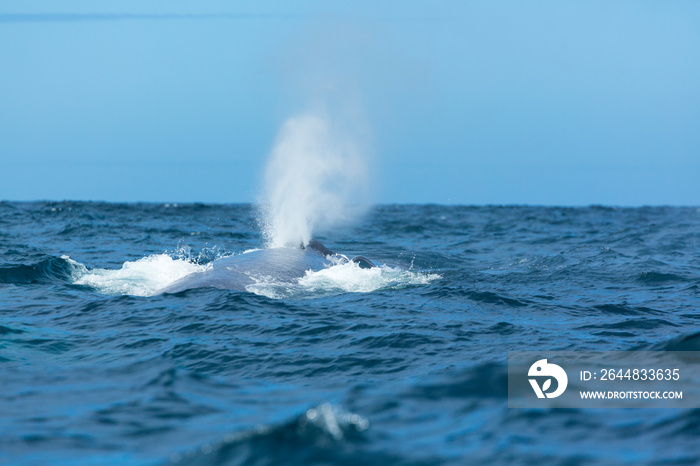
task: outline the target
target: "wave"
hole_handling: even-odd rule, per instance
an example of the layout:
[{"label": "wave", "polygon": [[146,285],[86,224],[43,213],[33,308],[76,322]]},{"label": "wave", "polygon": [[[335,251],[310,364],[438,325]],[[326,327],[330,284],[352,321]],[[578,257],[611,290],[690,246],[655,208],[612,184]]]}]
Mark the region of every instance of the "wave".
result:
[{"label": "wave", "polygon": [[360,460],[355,451],[343,447],[363,440],[363,432],[369,428],[368,420],[357,414],[345,411],[328,403],[325,403],[309,409],[299,416],[282,425],[260,426],[252,430],[230,434],[217,442],[204,445],[195,450],[172,454],[169,459],[171,464],[302,464],[333,463],[339,461],[350,464],[352,459]]},{"label": "wave", "polygon": [[664,285],[668,283],[679,282],[684,283],[693,279],[679,274],[659,272],[655,271],[650,271],[648,272],[642,272],[635,277],[638,282],[649,285]]},{"label": "wave", "polygon": [[469,398],[507,400],[507,393],[508,381],[507,366],[497,362],[486,362],[464,369],[460,372],[448,372],[423,381],[411,388],[407,396],[414,398],[422,398],[434,401],[438,400],[458,398]]},{"label": "wave", "polygon": [[657,351],[674,351],[693,352],[700,351],[700,332],[684,335],[683,335],[670,339],[670,340],[653,345],[651,349]]},{"label": "wave", "polygon": [[17,265],[7,265],[0,268],[0,283],[11,284],[27,284],[42,283],[58,281],[66,281],[70,279],[74,270],[70,260],[64,256],[59,258],[57,257],[49,256],[44,259],[34,264],[28,265],[23,264]]}]

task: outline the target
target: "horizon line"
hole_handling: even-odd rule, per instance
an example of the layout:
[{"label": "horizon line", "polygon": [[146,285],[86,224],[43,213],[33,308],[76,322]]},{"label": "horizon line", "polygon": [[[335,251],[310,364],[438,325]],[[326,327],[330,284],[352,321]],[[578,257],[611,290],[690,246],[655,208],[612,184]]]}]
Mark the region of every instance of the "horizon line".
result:
[{"label": "horizon line", "polygon": [[[432,206],[455,207],[533,207],[556,208],[616,208],[627,209],[650,208],[695,208],[700,209],[700,205],[684,204],[603,204],[599,203],[577,204],[564,204],[510,203],[451,203],[429,202],[378,202],[367,204],[371,206]],[[91,204],[131,204],[135,205],[142,204],[173,206],[209,205],[214,206],[237,205],[262,205],[261,203],[253,201],[223,202],[199,201],[122,201],[88,200],[67,199],[59,200],[42,199],[34,200],[17,200],[1,199],[0,204],[25,203],[53,203],[58,204],[62,203]]]}]

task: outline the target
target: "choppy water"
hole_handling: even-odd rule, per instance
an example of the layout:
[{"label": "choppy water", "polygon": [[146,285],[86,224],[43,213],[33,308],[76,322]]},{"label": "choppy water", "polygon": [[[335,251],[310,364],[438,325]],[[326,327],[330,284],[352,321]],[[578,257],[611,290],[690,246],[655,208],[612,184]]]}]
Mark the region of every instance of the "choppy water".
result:
[{"label": "choppy water", "polygon": [[597,410],[517,410],[507,408],[507,350],[622,350],[653,349],[700,350],[700,208],[602,208],[378,206],[356,227],[318,237],[328,247],[349,256],[359,253],[383,265],[370,271],[338,265],[305,277],[296,286],[281,288],[268,283],[246,291],[196,289],[174,294],[157,294],[158,289],[184,274],[206,268],[213,259],[262,247],[254,209],[245,205],[176,205],[48,202],[0,204],[0,461],[31,464],[83,463],[196,464],[467,464],[477,462],[550,463],[691,463],[700,462],[700,411],[659,409]]}]

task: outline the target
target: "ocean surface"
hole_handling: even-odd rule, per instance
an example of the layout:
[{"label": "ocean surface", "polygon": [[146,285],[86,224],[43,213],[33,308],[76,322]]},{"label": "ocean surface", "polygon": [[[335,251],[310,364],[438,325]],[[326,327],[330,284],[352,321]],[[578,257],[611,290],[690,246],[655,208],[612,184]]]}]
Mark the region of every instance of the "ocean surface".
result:
[{"label": "ocean surface", "polygon": [[490,463],[535,464],[697,464],[700,460],[700,409],[508,409],[507,404],[507,352],[539,350],[700,350],[700,209],[675,207],[648,208],[389,205],[375,207],[355,225],[316,236],[326,247],[348,256],[363,255],[381,266],[364,270],[351,263],[336,263],[286,284],[262,282],[241,291],[203,288],[162,295],[159,290],[185,275],[206,270],[213,260],[264,247],[256,208],[250,205],[124,204],[81,202],[0,203],[0,462],[11,464],[305,464],[422,465]]}]

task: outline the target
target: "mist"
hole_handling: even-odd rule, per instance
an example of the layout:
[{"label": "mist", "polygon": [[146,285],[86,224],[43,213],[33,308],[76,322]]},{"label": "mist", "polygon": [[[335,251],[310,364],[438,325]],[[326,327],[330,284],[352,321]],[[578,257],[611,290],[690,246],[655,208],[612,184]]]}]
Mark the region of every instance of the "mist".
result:
[{"label": "mist", "polygon": [[265,171],[264,233],[269,247],[299,246],[307,244],[314,235],[349,223],[358,218],[366,207],[368,180],[366,158],[357,135],[348,132],[347,127],[340,124],[326,113],[317,110],[305,112],[289,118],[281,127]]}]

